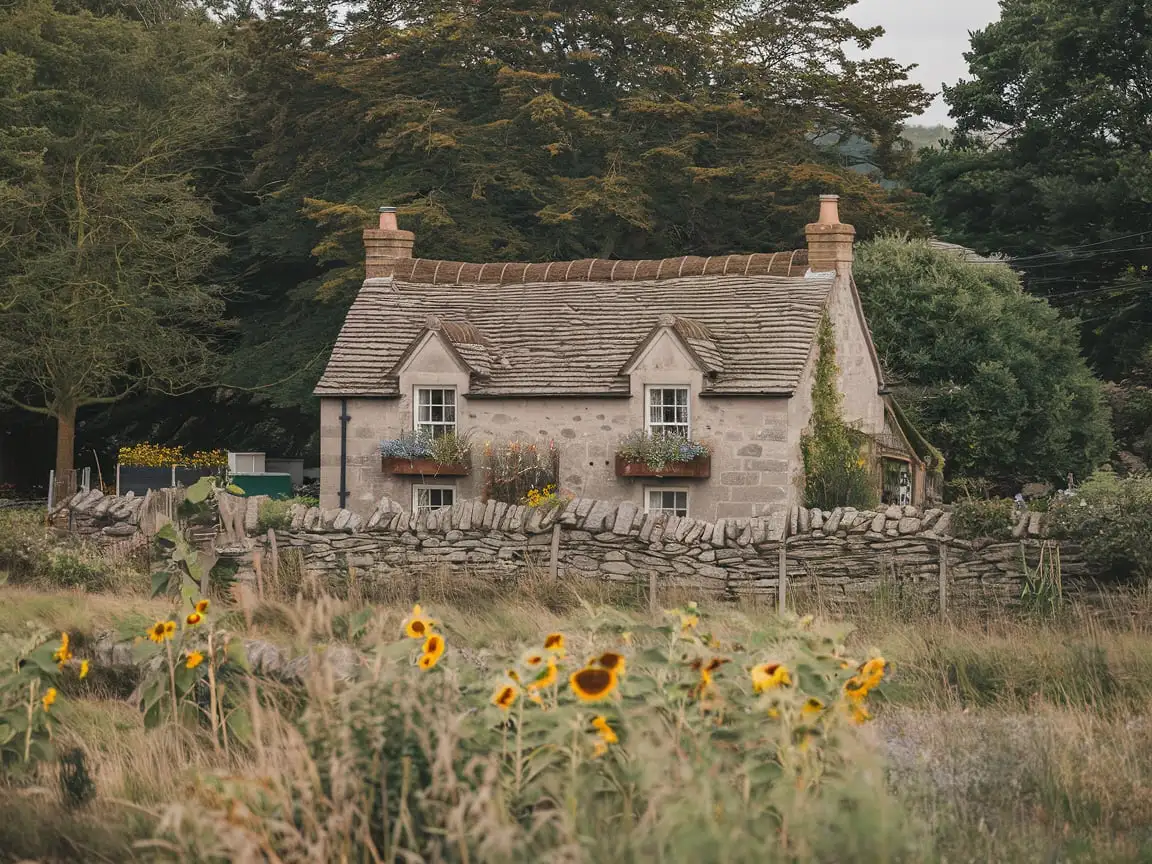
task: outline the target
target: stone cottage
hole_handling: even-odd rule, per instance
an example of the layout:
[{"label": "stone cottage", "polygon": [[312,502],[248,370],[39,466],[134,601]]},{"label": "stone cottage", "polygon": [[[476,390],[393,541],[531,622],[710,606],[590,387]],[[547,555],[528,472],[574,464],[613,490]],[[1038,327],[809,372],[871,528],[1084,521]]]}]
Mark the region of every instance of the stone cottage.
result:
[{"label": "stone cottage", "polygon": [[[379,227],[364,230],[366,277],[315,392],[321,399],[321,507],[345,507],[366,515],[383,495],[413,510],[437,508],[486,493],[485,445],[534,444],[553,455],[560,487],[582,497],[627,500],[646,510],[662,510],[705,520],[761,515],[799,502],[802,485],[801,435],[809,420],[818,323],[826,311],[834,328],[846,420],[870,437],[877,478],[909,475],[913,501],[924,498],[923,468],[892,407],[852,276],[854,228],[840,222],[837,196],[821,195],[819,219],[806,227],[807,249],[774,253],[634,261],[596,259],[543,263],[470,263],[412,258],[416,236],[398,228],[394,208],[381,208]],[[381,459],[380,442],[413,433],[467,436],[472,450],[471,464],[439,465],[427,460]],[[657,469],[617,457],[622,440],[638,434],[683,436],[706,446],[708,455]]]}]

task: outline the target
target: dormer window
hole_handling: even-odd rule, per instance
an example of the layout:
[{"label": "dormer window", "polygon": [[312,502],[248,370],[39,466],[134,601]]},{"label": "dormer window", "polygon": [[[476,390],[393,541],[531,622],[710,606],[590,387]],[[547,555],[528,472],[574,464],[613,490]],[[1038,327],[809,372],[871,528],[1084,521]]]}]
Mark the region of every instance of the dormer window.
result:
[{"label": "dormer window", "polygon": [[416,433],[424,433],[436,438],[456,432],[456,389],[451,387],[430,388],[418,387],[416,391],[415,408],[415,421],[414,425]]},{"label": "dormer window", "polygon": [[646,388],[647,418],[646,429],[650,435],[670,435],[690,437],[689,387],[650,386]]}]

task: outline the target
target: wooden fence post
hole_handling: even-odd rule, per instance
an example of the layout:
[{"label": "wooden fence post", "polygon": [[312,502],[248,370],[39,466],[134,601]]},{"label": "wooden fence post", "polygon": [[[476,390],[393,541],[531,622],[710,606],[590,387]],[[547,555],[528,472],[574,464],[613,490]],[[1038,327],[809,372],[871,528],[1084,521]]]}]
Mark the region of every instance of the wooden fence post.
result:
[{"label": "wooden fence post", "polygon": [[787,583],[788,579],[787,568],[787,556],[786,547],[787,535],[786,531],[784,536],[781,540],[778,553],[778,566],[779,570],[778,583],[778,614],[784,616],[787,606]]},{"label": "wooden fence post", "polygon": [[279,559],[277,542],[275,532],[273,528],[269,528],[267,536],[270,554],[269,559],[269,578],[270,586],[274,587],[278,586],[278,571]]},{"label": "wooden fence post", "polygon": [[649,596],[649,610],[651,615],[655,616],[657,609],[656,591],[657,589],[657,575],[654,569],[649,572],[649,586],[648,590]]},{"label": "wooden fence post", "polygon": [[558,559],[560,540],[561,527],[559,523],[554,523],[551,541],[550,558],[550,578],[555,582],[558,577]]},{"label": "wooden fence post", "polygon": [[948,560],[948,548],[946,543],[942,541],[939,544],[939,603],[941,620],[946,617],[947,609],[947,582]]}]

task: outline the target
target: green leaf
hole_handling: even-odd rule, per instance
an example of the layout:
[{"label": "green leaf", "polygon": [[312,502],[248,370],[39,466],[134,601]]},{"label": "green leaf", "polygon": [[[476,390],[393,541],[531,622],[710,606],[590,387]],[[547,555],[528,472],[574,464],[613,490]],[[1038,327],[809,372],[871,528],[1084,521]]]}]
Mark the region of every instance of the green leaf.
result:
[{"label": "green leaf", "polygon": [[228,661],[233,663],[245,671],[250,671],[250,668],[245,647],[241,639],[232,639],[227,642],[226,655]]},{"label": "green leaf", "polygon": [[250,743],[253,733],[250,716],[245,708],[237,708],[227,716],[226,721],[227,731],[238,741],[243,744]]},{"label": "green leaf", "polygon": [[227,492],[234,495],[243,496],[245,493],[244,489],[232,483],[230,483],[225,487]]},{"label": "green leaf", "polygon": [[167,571],[157,571],[152,574],[152,591],[151,596],[154,598],[168,593],[170,589],[173,574]]},{"label": "green leaf", "polygon": [[180,539],[173,524],[168,522],[158,530],[155,535],[156,538],[172,543],[175,543]]}]

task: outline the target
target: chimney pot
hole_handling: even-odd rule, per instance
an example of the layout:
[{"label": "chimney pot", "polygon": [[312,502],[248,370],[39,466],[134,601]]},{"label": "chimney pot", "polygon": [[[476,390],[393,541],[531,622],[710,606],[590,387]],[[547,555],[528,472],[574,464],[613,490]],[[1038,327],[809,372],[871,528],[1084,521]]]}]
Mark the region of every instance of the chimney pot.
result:
[{"label": "chimney pot", "polygon": [[379,223],[378,227],[383,230],[388,230],[393,231],[398,230],[397,215],[396,217],[397,208],[390,206],[382,206],[378,208],[379,216]]},{"label": "chimney pot", "polygon": [[820,204],[820,211],[818,221],[819,224],[840,224],[840,219],[838,211],[838,206],[839,196],[835,194],[823,194],[819,196]]},{"label": "chimney pot", "polygon": [[378,226],[364,229],[363,234],[366,255],[365,266],[366,278],[390,277],[394,274],[397,259],[407,259],[412,257],[415,236],[412,232],[399,229],[397,221],[397,208],[390,206],[382,206],[378,208],[379,219]]}]

